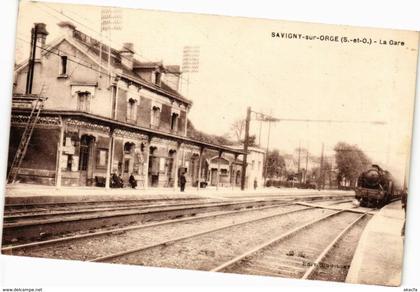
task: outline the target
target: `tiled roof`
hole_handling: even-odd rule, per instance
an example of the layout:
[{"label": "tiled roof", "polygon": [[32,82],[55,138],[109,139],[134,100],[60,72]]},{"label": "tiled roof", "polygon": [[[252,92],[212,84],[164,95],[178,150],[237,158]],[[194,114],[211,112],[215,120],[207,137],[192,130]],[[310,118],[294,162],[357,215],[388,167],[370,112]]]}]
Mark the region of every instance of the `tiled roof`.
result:
[{"label": "tiled roof", "polygon": [[[161,81],[161,86],[159,86],[142,78],[139,74],[125,66],[121,62],[121,57],[118,50],[111,47],[111,66],[116,69],[120,69],[124,75],[141,85],[148,87],[153,90],[158,91],[164,94],[179,100],[188,104],[192,104],[191,100],[190,100],[183,96],[178,92],[165,83]],[[84,47],[86,48],[86,52],[93,54],[99,57],[100,46],[100,42],[77,30],[74,30],[73,36],[76,41]],[[142,62],[137,59],[133,59],[133,68],[153,68],[157,66],[163,66],[162,62]],[[104,63],[108,62],[108,53],[109,47],[102,43],[102,51],[101,58]],[[170,70],[176,69],[177,65],[171,65],[173,66],[168,66]]]},{"label": "tiled roof", "polygon": [[142,62],[140,61],[135,59],[133,63],[133,67],[136,68],[155,68],[161,66],[163,66],[163,63],[161,62]]}]

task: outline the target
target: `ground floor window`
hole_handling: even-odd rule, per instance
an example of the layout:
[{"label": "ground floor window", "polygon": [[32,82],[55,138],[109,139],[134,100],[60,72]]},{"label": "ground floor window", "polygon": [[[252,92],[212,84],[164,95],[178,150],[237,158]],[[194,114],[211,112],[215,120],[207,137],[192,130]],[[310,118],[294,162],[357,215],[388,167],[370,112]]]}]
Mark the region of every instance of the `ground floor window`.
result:
[{"label": "ground floor window", "polygon": [[98,149],[97,152],[96,163],[96,167],[99,168],[105,168],[107,167],[108,155],[108,150],[106,149]]},{"label": "ground floor window", "polygon": [[65,168],[68,171],[72,171],[73,159],[73,155],[65,155],[67,158],[67,162]]}]

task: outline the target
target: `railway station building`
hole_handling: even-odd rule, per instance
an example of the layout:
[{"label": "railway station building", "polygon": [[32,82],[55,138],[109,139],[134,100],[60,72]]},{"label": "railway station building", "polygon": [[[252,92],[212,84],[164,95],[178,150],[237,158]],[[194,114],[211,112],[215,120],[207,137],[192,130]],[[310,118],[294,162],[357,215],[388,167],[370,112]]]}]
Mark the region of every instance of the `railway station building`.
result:
[{"label": "railway station building", "polygon": [[43,97],[43,105],[17,176],[18,182],[62,186],[95,186],[108,187],[112,173],[119,174],[127,186],[130,174],[134,176],[139,188],[160,187],[177,187],[180,172],[186,172],[187,185],[194,186],[206,185],[225,186],[239,186],[241,172],[243,151],[239,148],[207,143],[193,139],[187,135],[187,121],[192,102],[179,93],[180,67],[175,65],[166,66],[161,62],[142,62],[136,59],[132,43],[125,43],[122,49],[111,48],[77,29],[72,23],[62,21],[59,25],[62,32],[61,37],[47,44],[48,33],[44,24],[35,24],[36,33],[36,48],[34,54],[34,70],[31,94],[26,93],[29,60],[16,66],[12,110],[8,169],[13,161],[25,128],[28,124],[31,110],[35,101]]}]

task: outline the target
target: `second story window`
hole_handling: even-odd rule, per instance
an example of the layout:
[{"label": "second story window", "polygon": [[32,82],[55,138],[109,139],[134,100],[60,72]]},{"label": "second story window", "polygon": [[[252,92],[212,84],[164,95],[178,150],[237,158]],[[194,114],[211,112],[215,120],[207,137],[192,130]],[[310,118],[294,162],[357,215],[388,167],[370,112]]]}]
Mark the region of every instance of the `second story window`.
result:
[{"label": "second story window", "polygon": [[171,120],[171,131],[176,132],[178,127],[178,121],[179,117],[177,113],[172,113]]},{"label": "second story window", "polygon": [[152,127],[156,127],[155,128],[159,127],[160,123],[160,112],[161,112],[159,107],[155,106],[153,106],[152,111],[151,123]]},{"label": "second story window", "polygon": [[124,154],[132,154],[135,148],[135,144],[130,142],[126,142],[124,145]]},{"label": "second story window", "polygon": [[78,105],[77,109],[80,111],[89,112],[90,110],[90,93],[88,92],[78,92]]},{"label": "second story window", "polygon": [[67,56],[61,56],[60,65],[60,70],[59,74],[62,76],[67,75],[67,64],[68,60]]},{"label": "second story window", "polygon": [[155,73],[155,84],[159,86],[161,85],[161,73],[157,71]]},{"label": "second story window", "polygon": [[127,121],[135,121],[137,117],[137,111],[136,100],[135,100],[131,98],[128,100],[127,111]]}]

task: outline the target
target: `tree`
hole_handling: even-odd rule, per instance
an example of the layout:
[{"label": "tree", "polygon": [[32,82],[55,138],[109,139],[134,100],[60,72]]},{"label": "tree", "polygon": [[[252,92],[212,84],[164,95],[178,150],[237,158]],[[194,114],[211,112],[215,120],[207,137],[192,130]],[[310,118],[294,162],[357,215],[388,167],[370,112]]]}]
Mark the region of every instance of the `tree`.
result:
[{"label": "tree", "polygon": [[320,172],[320,166],[312,168],[310,172],[308,172],[307,179],[307,181],[312,182],[316,182],[323,189],[327,180],[330,184],[331,177],[330,179],[331,164],[330,162],[323,160],[322,172]]},{"label": "tree", "polygon": [[[256,136],[254,135],[250,135],[248,138],[248,146],[251,147],[255,147],[257,146],[256,141]],[[244,143],[245,139],[244,139],[240,141],[242,142],[240,143]]]},{"label": "tree", "polygon": [[335,155],[338,171],[337,179],[339,184],[343,178],[350,182],[350,186],[354,186],[356,182],[358,177],[365,169],[371,165],[371,160],[367,157],[365,153],[355,145],[351,145],[343,142],[339,142],[335,147]]},{"label": "tree", "polygon": [[187,136],[194,139],[202,142],[214,144],[219,145],[234,145],[235,143],[229,139],[227,135],[222,135],[222,136],[207,134],[201,131],[197,130],[189,119],[188,118],[187,125]]},{"label": "tree", "polygon": [[266,173],[264,173],[265,176],[269,178],[278,177],[280,177],[285,169],[285,162],[284,158],[280,154],[278,150],[274,149],[275,150],[268,151],[268,153],[266,159],[266,165],[265,169]]},{"label": "tree", "polygon": [[236,119],[232,124],[230,128],[233,138],[237,140],[238,142],[242,140],[242,137],[245,130],[246,125],[246,121],[243,119]]}]

